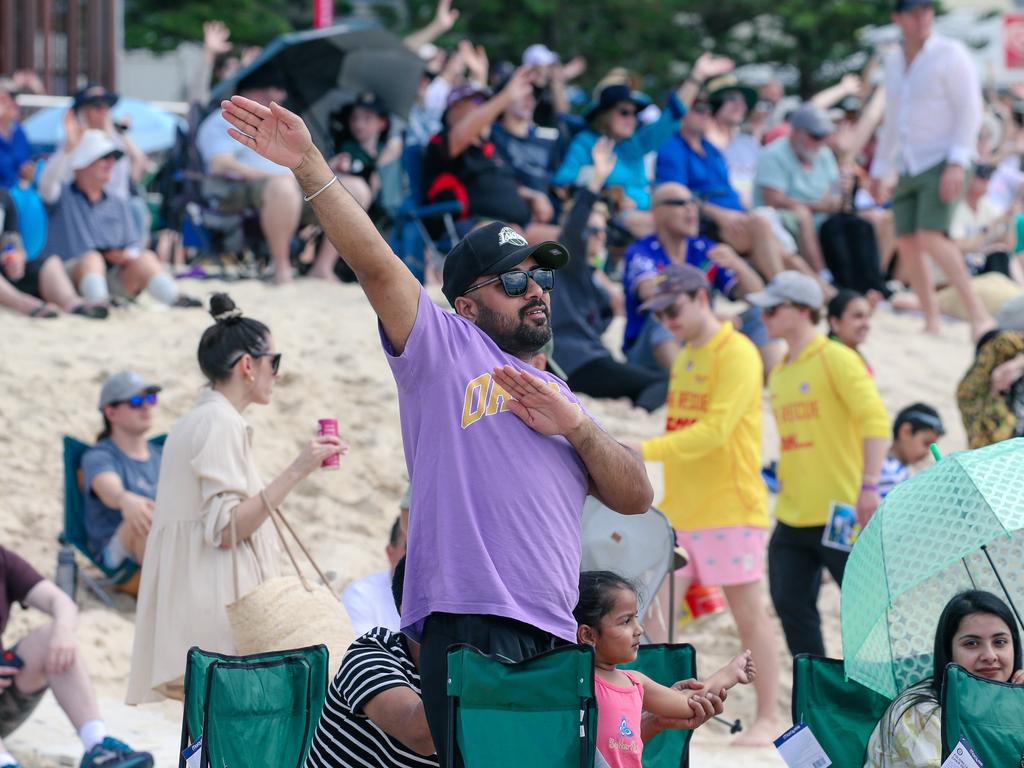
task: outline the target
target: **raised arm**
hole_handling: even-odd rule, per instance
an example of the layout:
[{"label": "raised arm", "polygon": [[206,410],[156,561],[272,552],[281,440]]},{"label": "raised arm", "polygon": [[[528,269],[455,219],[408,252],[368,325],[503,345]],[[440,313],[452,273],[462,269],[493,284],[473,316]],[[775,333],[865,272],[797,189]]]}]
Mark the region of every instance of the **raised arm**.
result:
[{"label": "raised arm", "polygon": [[312,205],[328,238],[355,273],[396,354],[401,355],[415,322],[421,289],[420,284],[404,264],[392,251],[361,207],[335,178],[323,156],[313,144],[309,131],[298,116],[275,103],[268,108],[238,95],[222,103],[225,118],[234,127],[228,131],[233,138],[268,159],[291,169],[305,195],[312,197]]},{"label": "raised arm", "polygon": [[404,44],[415,53],[419,54],[421,48],[427,44],[431,44],[453,27],[459,16],[459,10],[452,8],[451,0],[439,0],[433,19],[424,27],[411,33],[403,39]]},{"label": "raised arm", "polygon": [[452,126],[448,135],[448,150],[451,157],[457,157],[478,139],[485,129],[496,121],[512,102],[527,94],[532,87],[532,70],[527,67],[520,67],[514,73],[505,87],[489,100],[467,114],[459,122]]}]

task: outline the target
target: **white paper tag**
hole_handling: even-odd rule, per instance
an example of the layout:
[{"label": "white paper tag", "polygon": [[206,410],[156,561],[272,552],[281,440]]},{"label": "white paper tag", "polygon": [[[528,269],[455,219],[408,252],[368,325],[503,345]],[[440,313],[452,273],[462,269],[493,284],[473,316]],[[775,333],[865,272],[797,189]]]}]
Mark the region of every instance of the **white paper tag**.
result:
[{"label": "white paper tag", "polygon": [[958,743],[949,756],[942,764],[941,768],[983,768],[984,764],[973,748],[966,736],[962,736]]},{"label": "white paper tag", "polygon": [[202,736],[197,741],[184,750],[182,754],[185,760],[186,768],[200,768],[201,764],[201,760]]},{"label": "white paper tag", "polygon": [[789,768],[826,768],[833,764],[810,729],[803,723],[799,723],[774,741],[775,747]]}]

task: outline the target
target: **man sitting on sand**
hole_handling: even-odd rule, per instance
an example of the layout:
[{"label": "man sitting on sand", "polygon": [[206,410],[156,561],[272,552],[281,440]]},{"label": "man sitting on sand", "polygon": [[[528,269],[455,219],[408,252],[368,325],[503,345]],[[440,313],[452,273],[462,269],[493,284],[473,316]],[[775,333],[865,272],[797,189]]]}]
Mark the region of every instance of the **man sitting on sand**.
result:
[{"label": "man sitting on sand", "polygon": [[99,408],[103,417],[104,427],[97,439],[97,444],[84,455],[82,465],[85,478],[85,524],[91,550],[111,570],[121,567],[126,560],[141,566],[152,516],[163,448],[149,444],[147,440],[160,388],[133,371],[124,370],[108,378],[101,389]]},{"label": "man sitting on sand", "polygon": [[521,660],[576,640],[572,611],[578,596],[582,507],[588,492],[623,514],[642,514],[651,506],[653,491],[640,458],[599,429],[562,381],[525,363],[551,338],[549,291],[554,287],[554,271],[567,262],[564,246],[550,241],[531,246],[514,228],[495,221],[468,234],[446,258],[442,291],[457,313],[441,311],[383,239],[361,207],[339,186],[301,119],[275,103],[267,107],[237,96],[222,104],[232,137],[271,160],[291,168],[330,238],[355,273],[378,317],[382,342],[397,383],[406,457],[413,494],[409,533],[408,582],[402,620],[403,631],[420,643],[424,708],[441,763],[447,759],[447,648],[454,643],[470,643],[484,652]]},{"label": "man sitting on sand", "polygon": [[[44,255],[57,254],[64,262],[80,294],[89,302],[103,302],[109,299],[108,279],[113,280],[124,294],[132,297],[145,290],[161,303],[174,307],[199,307],[198,300],[181,294],[172,276],[163,270],[155,253],[142,247],[143,240],[128,201],[108,193],[105,189],[121,151],[103,131],[89,129],[73,140],[69,135],[64,152],[52,157],[40,175],[39,194],[49,206],[49,226]],[[73,175],[72,182],[63,181],[70,171]]]},{"label": "man sitting on sand", "polygon": [[[133,751],[129,746],[107,735],[106,724],[101,718],[96,697],[75,636],[78,619],[78,609],[74,602],[52,582],[43,578],[27,561],[0,545],[0,637],[6,627],[13,603],[40,610],[53,620],[28,633],[9,648],[0,645],[0,739],[7,737],[30,717],[48,689],[52,689],[57,702],[77,731],[85,749],[80,768],[148,768],[154,764],[150,753]],[[0,740],[0,768],[20,765]]]}]

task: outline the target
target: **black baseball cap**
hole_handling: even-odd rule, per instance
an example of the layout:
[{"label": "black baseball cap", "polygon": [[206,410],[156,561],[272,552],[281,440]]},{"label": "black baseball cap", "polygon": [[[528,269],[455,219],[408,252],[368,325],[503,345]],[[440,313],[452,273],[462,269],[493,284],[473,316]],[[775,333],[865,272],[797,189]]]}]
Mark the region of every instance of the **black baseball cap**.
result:
[{"label": "black baseball cap", "polygon": [[97,84],[89,84],[77,90],[73,97],[72,108],[76,112],[86,105],[105,105],[109,107],[113,107],[119,99],[118,94],[108,91],[104,86]]},{"label": "black baseball cap", "polygon": [[896,0],[894,7],[894,12],[899,13],[906,12],[921,6],[934,7],[934,0]]},{"label": "black baseball cap", "polygon": [[534,245],[529,245],[524,237],[507,223],[494,221],[471,231],[448,254],[444,263],[442,292],[453,307],[457,296],[463,295],[476,279],[482,276],[499,274],[513,268],[531,256],[535,258],[539,266],[556,270],[567,263],[569,256],[565,247],[556,241],[547,241]]}]

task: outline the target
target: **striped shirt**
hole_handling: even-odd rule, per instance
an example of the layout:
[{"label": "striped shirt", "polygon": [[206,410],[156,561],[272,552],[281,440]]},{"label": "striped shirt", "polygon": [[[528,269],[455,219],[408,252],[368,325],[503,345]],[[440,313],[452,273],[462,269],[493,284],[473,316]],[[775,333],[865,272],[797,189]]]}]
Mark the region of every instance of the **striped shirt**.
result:
[{"label": "striped shirt", "polygon": [[908,479],[911,476],[909,470],[901,461],[890,455],[886,457],[881,470],[879,482],[879,494],[881,498],[885,498],[894,487]]},{"label": "striped shirt", "polygon": [[376,627],[359,638],[350,646],[332,683],[328,687],[325,706],[314,735],[305,768],[437,768],[439,764],[436,755],[428,757],[417,754],[384,732],[365,715],[364,708],[369,701],[386,690],[405,686],[420,695],[420,676],[407,650],[404,637],[383,627]]}]

